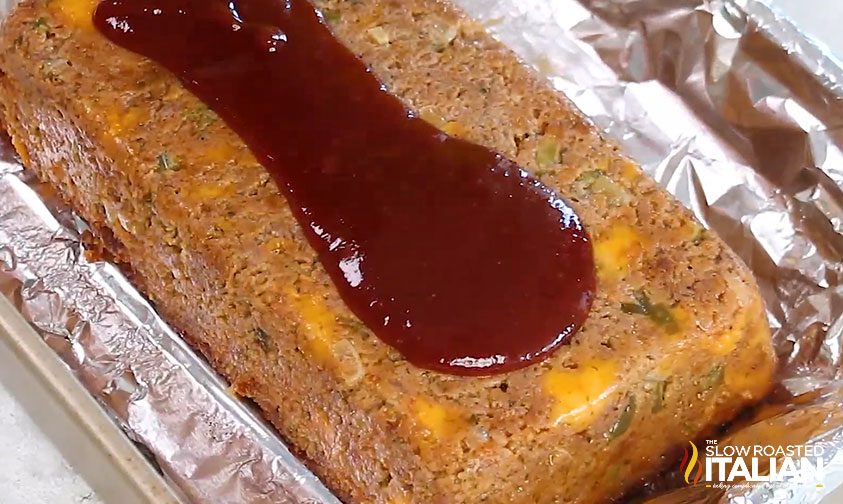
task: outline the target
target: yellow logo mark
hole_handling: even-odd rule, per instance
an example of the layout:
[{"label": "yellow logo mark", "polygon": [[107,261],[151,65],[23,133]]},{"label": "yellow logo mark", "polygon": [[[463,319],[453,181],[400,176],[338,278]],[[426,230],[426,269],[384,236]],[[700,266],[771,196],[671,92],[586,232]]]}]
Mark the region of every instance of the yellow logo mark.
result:
[{"label": "yellow logo mark", "polygon": [[684,471],[684,479],[686,483],[696,485],[699,481],[702,475],[702,464],[699,460],[699,453],[695,444],[689,441],[690,449],[685,447],[684,452],[684,456],[680,466],[680,471]]}]

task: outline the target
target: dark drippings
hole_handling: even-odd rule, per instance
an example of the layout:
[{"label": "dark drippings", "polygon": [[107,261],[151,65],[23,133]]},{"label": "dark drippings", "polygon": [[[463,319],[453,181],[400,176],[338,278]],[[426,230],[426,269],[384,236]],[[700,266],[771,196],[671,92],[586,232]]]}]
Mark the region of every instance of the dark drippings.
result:
[{"label": "dark drippings", "polygon": [[417,366],[459,375],[485,375],[514,370],[544,358],[580,328],[588,314],[595,284],[591,243],[577,215],[567,203],[511,161],[479,145],[450,137],[416,116],[386,90],[366,66],[333,36],[316,10],[303,0],[106,0],[97,7],[94,23],[110,41],[162,64],[235,130],[273,177],[347,305],[379,337]]}]

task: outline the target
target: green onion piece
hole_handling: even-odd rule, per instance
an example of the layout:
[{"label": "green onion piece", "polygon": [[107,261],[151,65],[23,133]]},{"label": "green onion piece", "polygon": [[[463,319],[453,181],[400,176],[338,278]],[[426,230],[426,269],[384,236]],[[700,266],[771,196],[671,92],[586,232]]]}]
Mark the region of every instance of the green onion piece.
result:
[{"label": "green onion piece", "polygon": [[335,24],[341,20],[341,12],[337,10],[330,9],[326,9],[322,11],[322,16],[326,23],[331,24],[331,25]]},{"label": "green onion piece", "polygon": [[705,376],[703,382],[706,390],[711,390],[718,387],[723,383],[725,376],[725,368],[722,364],[718,364],[712,368]]},{"label": "green onion piece", "polygon": [[385,45],[389,43],[390,39],[388,32],[381,26],[377,26],[369,29],[367,32],[374,41],[380,45]]},{"label": "green onion piece", "polygon": [[590,186],[590,190],[596,193],[602,194],[606,196],[609,205],[615,207],[621,206],[630,203],[632,199],[631,195],[621,186],[613,181],[608,177],[604,175],[600,175]]},{"label": "green onion piece", "polygon": [[621,309],[623,313],[629,314],[633,314],[646,315],[647,313],[639,304],[635,303],[621,303]]},{"label": "green onion piece", "polygon": [[651,412],[655,413],[662,410],[664,408],[665,396],[667,385],[667,380],[655,379],[647,380],[648,389],[652,395],[653,401],[651,409]]},{"label": "green onion piece", "polygon": [[670,333],[678,332],[679,325],[672,313],[669,306],[663,303],[653,304],[644,290],[636,290],[633,294],[635,301],[634,303],[621,303],[621,309],[624,313],[644,315],[663,328]]},{"label": "green onion piece", "polygon": [[590,170],[580,174],[575,181],[576,183],[581,185],[585,188],[589,188],[596,180],[603,176],[603,172],[600,170]]},{"label": "green onion piece", "polygon": [[551,135],[543,135],[538,140],[536,155],[536,161],[539,168],[545,169],[553,166],[561,162],[562,157],[561,152],[561,143],[557,138]]},{"label": "green onion piece", "polygon": [[655,305],[651,306],[649,313],[647,314],[649,318],[659,325],[663,327],[671,334],[679,331],[679,326],[670,310],[666,305],[660,303]]},{"label": "green onion piece", "polygon": [[625,406],[617,420],[610,429],[608,433],[608,437],[610,440],[618,438],[628,430],[633,420],[636,410],[636,401],[634,395],[630,395],[627,405]]},{"label": "green onion piece", "polygon": [[621,464],[611,464],[607,469],[605,474],[607,479],[610,481],[616,481],[620,478],[621,470]]},{"label": "green onion piece", "polygon": [[438,52],[444,51],[452,42],[456,37],[458,33],[458,28],[454,25],[445,25],[443,26],[439,26],[430,31],[430,36],[434,44],[434,50]]}]

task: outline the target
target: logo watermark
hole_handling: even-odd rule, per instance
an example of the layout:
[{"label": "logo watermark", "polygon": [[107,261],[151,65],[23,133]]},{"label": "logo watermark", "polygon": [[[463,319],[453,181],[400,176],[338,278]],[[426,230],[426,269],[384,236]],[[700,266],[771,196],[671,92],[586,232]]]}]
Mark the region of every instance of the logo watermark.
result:
[{"label": "logo watermark", "polygon": [[780,484],[807,484],[820,486],[825,476],[825,467],[823,457],[824,448],[820,445],[736,445],[720,444],[715,440],[707,440],[701,451],[693,441],[685,447],[684,456],[680,465],[681,474],[687,485],[703,485],[716,488],[732,488],[762,482],[770,482]]}]

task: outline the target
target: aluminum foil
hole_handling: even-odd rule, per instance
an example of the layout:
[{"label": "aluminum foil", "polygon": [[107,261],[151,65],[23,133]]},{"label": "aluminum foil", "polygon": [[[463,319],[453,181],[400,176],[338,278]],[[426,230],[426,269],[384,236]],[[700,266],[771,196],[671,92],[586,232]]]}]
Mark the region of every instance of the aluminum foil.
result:
[{"label": "aluminum foil", "polygon": [[[827,474],[822,486],[762,486],[730,491],[675,486],[671,472],[643,489],[656,502],[812,503],[843,483],[843,166],[843,71],[835,61],[758,0],[592,0],[454,0],[574,102],[600,128],[742,256],[760,283],[781,364],[778,386],[765,406],[737,423],[724,437],[742,443],[785,442],[824,446]],[[186,502],[224,502],[338,503],[250,407],[229,393],[225,383],[162,321],[112,264],[86,261],[79,238],[85,225],[33,180],[8,152],[0,152],[0,287],[129,436],[145,448]]]}]

